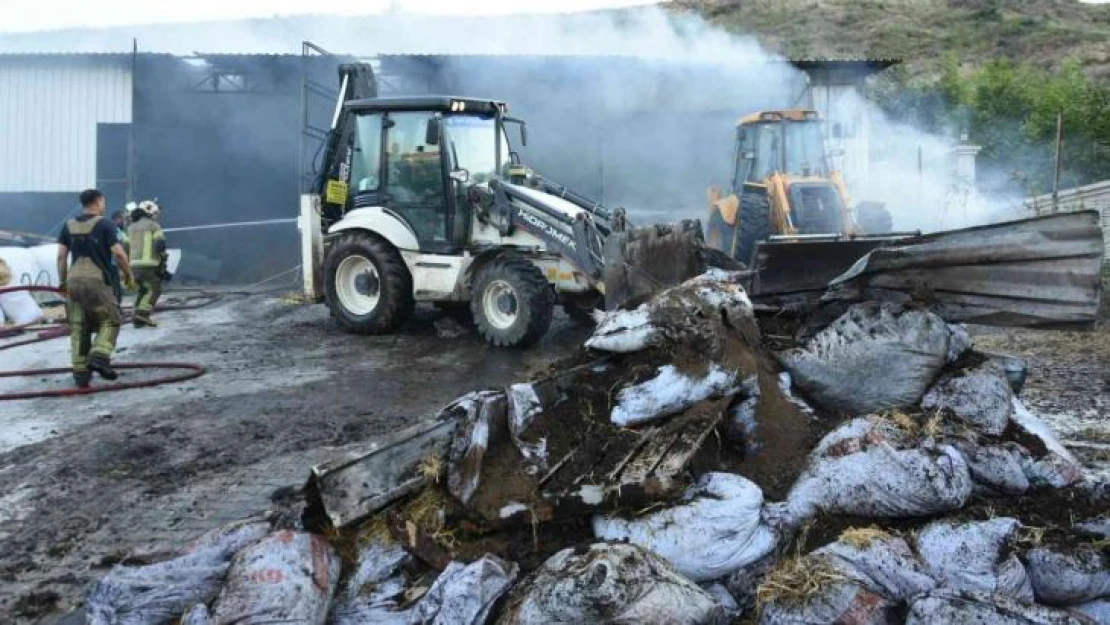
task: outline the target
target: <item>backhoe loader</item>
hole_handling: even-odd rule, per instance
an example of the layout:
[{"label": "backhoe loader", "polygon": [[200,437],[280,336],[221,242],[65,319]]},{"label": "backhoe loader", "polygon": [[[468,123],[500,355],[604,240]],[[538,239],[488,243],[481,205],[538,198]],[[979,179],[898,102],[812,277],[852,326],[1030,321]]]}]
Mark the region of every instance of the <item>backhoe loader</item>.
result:
[{"label": "backhoe loader", "polygon": [[853,207],[841,174],[830,166],[824,144],[823,121],[815,110],[792,109],[759,112],[744,116],[738,123],[732,182],[727,197],[714,187],[708,191],[709,208],[706,237],[708,245],[758,271],[754,295],[787,293],[822,288],[833,278],[849,268],[853,262],[871,250],[905,235],[891,233],[891,214],[880,204],[862,203]]},{"label": "backhoe loader", "polygon": [[446,307],[468,306],[478,331],[489,342],[498,346],[523,346],[535,342],[547,331],[556,304],[561,303],[573,317],[582,318],[604,303],[612,307],[637,294],[642,285],[665,287],[705,271],[700,221],[636,230],[628,228],[623,209],[611,210],[530,171],[510,142],[507,127],[517,127],[521,143],[527,142],[524,121],[509,117],[506,103],[478,98],[447,96],[378,97],[374,75],[369,65],[359,63],[340,66],[340,90],[315,189],[301,199],[302,256],[306,293],[313,298],[323,297],[337,323],[349,332],[368,334],[394,332],[408,319],[419,301]]}]

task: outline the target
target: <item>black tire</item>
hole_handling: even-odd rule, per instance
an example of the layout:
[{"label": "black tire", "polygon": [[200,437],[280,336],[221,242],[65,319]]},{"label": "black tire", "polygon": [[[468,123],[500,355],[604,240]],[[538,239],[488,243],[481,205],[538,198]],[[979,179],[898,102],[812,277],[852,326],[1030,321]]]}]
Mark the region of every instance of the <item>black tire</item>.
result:
[{"label": "black tire", "polygon": [[[395,331],[412,316],[415,304],[413,296],[412,279],[404,262],[397,250],[387,242],[366,233],[350,233],[343,236],[332,244],[325,261],[325,289],[327,306],[340,326],[347,331],[358,334],[381,334]],[[340,269],[346,261],[358,266],[359,260],[368,261],[376,272],[377,283],[373,283],[374,277],[369,271],[362,274],[370,284],[349,284],[345,287],[340,284]],[[352,306],[351,296],[366,296],[368,291],[378,293],[377,302],[367,311]],[[344,274],[354,269],[344,268]]]},{"label": "black tire", "polygon": [[[555,303],[554,291],[539,268],[524,258],[506,255],[494,259],[480,269],[472,289],[471,309],[477,330],[490,344],[501,347],[523,347],[538,341],[547,330],[552,320]],[[494,307],[489,315],[486,311],[486,305]]]},{"label": "black tire", "polygon": [[857,223],[861,230],[866,234],[887,234],[893,232],[892,216],[890,212],[884,205],[878,203],[862,202],[857,207]]},{"label": "black tire", "polygon": [[767,196],[762,193],[746,193],[741,196],[739,232],[735,259],[749,266],[754,266],[752,257],[756,244],[761,241],[766,241],[771,235],[771,223],[770,206]]}]

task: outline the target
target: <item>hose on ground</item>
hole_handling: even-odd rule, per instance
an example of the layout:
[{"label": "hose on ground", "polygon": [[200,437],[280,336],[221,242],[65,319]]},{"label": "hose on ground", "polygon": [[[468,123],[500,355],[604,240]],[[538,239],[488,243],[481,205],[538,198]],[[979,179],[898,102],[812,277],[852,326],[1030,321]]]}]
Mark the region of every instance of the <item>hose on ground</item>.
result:
[{"label": "hose on ground", "polygon": [[[70,388],[39,391],[26,391],[10,393],[0,393],[0,401],[21,400],[41,398],[78,396],[113,391],[149,387],[194,379],[199,377],[206,372],[205,368],[199,365],[184,363],[156,362],[152,363],[134,363],[114,364],[113,368],[121,370],[175,369],[184,371],[182,373],[132,382],[119,382],[103,385],[90,386],[86,388]],[[73,370],[69,368],[49,368],[41,369],[0,372],[0,378],[28,377],[49,375],[70,374]]]}]

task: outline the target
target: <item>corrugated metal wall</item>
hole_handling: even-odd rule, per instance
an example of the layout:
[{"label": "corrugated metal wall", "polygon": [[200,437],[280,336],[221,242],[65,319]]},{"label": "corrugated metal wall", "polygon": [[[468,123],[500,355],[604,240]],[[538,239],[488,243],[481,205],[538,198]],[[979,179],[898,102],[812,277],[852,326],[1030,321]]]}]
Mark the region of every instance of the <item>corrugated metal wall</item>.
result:
[{"label": "corrugated metal wall", "polygon": [[[1058,195],[1058,212],[1081,210],[1096,210],[1100,212],[1106,250],[1104,261],[1110,267],[1110,179],[1089,185],[1060,191]],[[1051,193],[1026,200],[1026,207],[1031,215],[1045,215],[1053,212],[1053,199]]]},{"label": "corrugated metal wall", "polygon": [[129,59],[125,56],[84,56],[16,55],[0,58],[0,192],[70,192],[93,186],[96,182],[97,123],[130,123],[132,115],[132,79]]}]

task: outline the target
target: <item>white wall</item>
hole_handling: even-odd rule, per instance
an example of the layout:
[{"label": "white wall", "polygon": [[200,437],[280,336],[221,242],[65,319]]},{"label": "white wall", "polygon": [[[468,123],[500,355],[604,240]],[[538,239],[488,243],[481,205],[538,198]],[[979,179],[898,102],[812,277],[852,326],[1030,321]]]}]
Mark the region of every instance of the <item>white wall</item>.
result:
[{"label": "white wall", "polygon": [[129,58],[125,55],[86,56],[52,55],[0,55],[0,192],[69,192],[94,186],[96,182],[97,123],[131,123],[132,83]]}]

